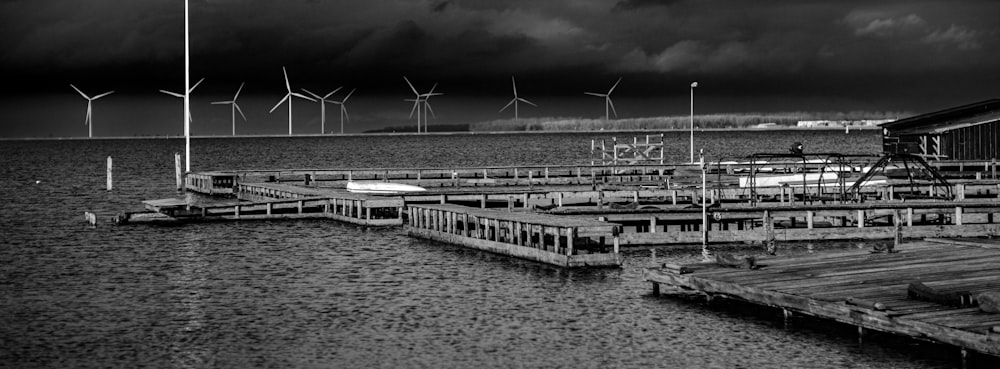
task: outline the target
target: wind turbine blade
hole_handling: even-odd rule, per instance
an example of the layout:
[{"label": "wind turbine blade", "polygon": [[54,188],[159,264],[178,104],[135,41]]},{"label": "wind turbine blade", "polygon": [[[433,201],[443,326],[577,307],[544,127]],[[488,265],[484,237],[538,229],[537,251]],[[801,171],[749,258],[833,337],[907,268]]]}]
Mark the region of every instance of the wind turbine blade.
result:
[{"label": "wind turbine blade", "polygon": [[247,119],[239,106],[239,105],[234,102],[233,101],[233,105],[237,111],[238,111],[245,121],[247,121]]},{"label": "wind turbine blade", "polygon": [[234,103],[237,99],[237,98],[241,91],[244,86],[245,82],[241,82],[241,84],[236,93],[234,96],[233,101]]},{"label": "wind turbine blade", "polygon": [[[410,113],[409,118],[412,118],[414,113],[418,107],[420,102],[420,100],[413,100],[412,101],[414,101],[414,104],[412,108]],[[408,100],[406,101],[411,101],[411,100]]]},{"label": "wind turbine blade", "polygon": [[511,105],[515,103],[517,100],[517,98],[515,98],[511,100],[511,101],[498,111],[498,112],[502,112],[503,111]]},{"label": "wind turbine blade", "polygon": [[317,101],[317,100],[301,94],[293,92],[291,92],[290,95],[297,97],[315,102]]},{"label": "wind turbine blade", "polygon": [[533,106],[537,107],[537,105],[525,99],[521,98],[517,98],[517,100],[528,104]]},{"label": "wind turbine blade", "polygon": [[606,94],[602,94],[589,92],[583,92],[588,95],[601,97],[605,97],[607,96]]},{"label": "wind turbine blade", "polygon": [[96,100],[100,98],[111,94],[115,92],[116,91],[110,91],[96,96],[91,99],[92,100]]},{"label": "wind turbine blade", "polygon": [[430,104],[428,104],[430,103],[425,101],[425,109],[429,112],[431,113],[432,117],[436,118],[436,115],[433,110]]},{"label": "wind turbine blade", "polygon": [[617,114],[612,101],[609,96],[607,99],[607,102],[610,107],[612,112],[617,119]]},{"label": "wind turbine blade", "polygon": [[430,93],[423,95],[426,98],[424,99],[434,96],[444,95],[444,93]]},{"label": "wind turbine blade", "polygon": [[88,101],[88,105],[87,110],[85,121],[85,125],[89,125],[91,121],[92,117],[92,105],[90,101]]},{"label": "wind turbine blade", "polygon": [[274,110],[283,103],[287,100],[288,100],[291,95],[290,94],[286,94],[283,98],[283,99],[278,102],[269,112],[269,113],[273,113]]},{"label": "wind turbine blade", "polygon": [[287,76],[287,72],[284,66],[282,66],[284,77],[286,84],[286,89],[290,94],[291,92],[291,90],[289,80]]},{"label": "wind turbine blade", "polygon": [[512,76],[511,79],[512,81],[513,91],[515,98],[517,97],[516,82],[515,84],[514,76]]},{"label": "wind turbine blade", "polygon": [[432,88],[428,93],[427,95],[432,95],[434,90],[435,90],[437,85],[439,84],[435,83],[432,87]]},{"label": "wind turbine blade", "polygon": [[357,89],[352,89],[345,97],[342,101],[341,99],[341,104],[346,103],[346,102],[351,96],[355,91]]},{"label": "wind turbine blade", "polygon": [[608,94],[609,96],[614,89],[615,89],[622,79],[621,76],[611,88],[608,92]]},{"label": "wind turbine blade", "polygon": [[211,104],[218,104],[220,105],[225,104],[229,104],[236,103],[233,101],[217,101],[215,102],[211,102]]},{"label": "wind turbine blade", "polygon": [[414,94],[418,96],[420,95],[410,81],[404,76],[404,80],[406,81],[408,85],[414,93]]},{"label": "wind turbine blade", "polygon": [[184,98],[184,95],[175,92],[163,90],[159,90],[159,92],[170,95],[175,97]]},{"label": "wind turbine blade", "polygon": [[350,121],[349,115],[347,111],[347,109],[345,105],[341,105],[341,108],[344,115],[347,121]]},{"label": "wind turbine blade", "polygon": [[205,78],[201,78],[196,84],[191,87],[190,88],[188,91],[189,94],[193,92],[198,86],[199,85],[203,82]]},{"label": "wind turbine blade", "polygon": [[75,90],[82,96],[86,99],[90,100],[90,97],[85,94],[80,90],[77,88],[72,84],[69,85]]},{"label": "wind turbine blade", "polygon": [[302,88],[303,91],[312,96],[316,98],[317,99],[322,99],[320,96],[304,88]]},{"label": "wind turbine blade", "polygon": [[332,95],[336,93],[337,92],[342,89],[342,86],[340,86],[326,95],[322,98],[324,100],[328,98]]}]

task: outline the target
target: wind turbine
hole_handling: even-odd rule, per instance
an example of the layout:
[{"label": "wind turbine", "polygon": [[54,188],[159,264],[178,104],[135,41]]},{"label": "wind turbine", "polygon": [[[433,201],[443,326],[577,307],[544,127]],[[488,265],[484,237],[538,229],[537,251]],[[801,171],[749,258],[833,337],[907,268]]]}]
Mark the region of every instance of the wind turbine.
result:
[{"label": "wind turbine", "polygon": [[291,97],[297,97],[305,99],[311,101],[315,102],[316,100],[301,94],[294,92],[292,92],[284,65],[282,68],[286,84],[286,89],[287,93],[270,111],[271,114],[279,106],[287,100],[288,102],[288,112],[289,136],[293,135],[292,134],[292,102]]},{"label": "wind turbine", "polygon": [[246,122],[247,119],[242,111],[236,101],[241,90],[245,83],[241,83],[241,84],[237,91],[232,100],[228,101],[218,101],[210,103],[212,104],[229,104],[233,106],[231,107],[232,113],[232,135],[235,136],[235,115],[237,110]]},{"label": "wind turbine", "polygon": [[[160,89],[159,92],[184,99],[187,97],[183,94]],[[191,86],[187,93],[188,95],[193,92],[200,83],[204,81],[204,78],[201,78],[198,82]],[[185,127],[188,127],[189,122],[193,121],[190,114],[190,110],[186,110],[185,113],[187,119],[185,123]]]},{"label": "wind turbine", "polygon": [[518,102],[523,102],[533,106],[538,107],[535,104],[525,99],[521,98],[517,95],[516,84],[512,75],[512,83],[514,96],[512,100],[502,108],[498,111],[500,112],[504,111],[508,107],[513,104],[515,112],[515,120],[519,119],[518,118]]},{"label": "wind turbine", "polygon": [[415,103],[411,109],[410,118],[413,114],[415,110],[417,114],[417,133],[421,132],[420,129],[420,110],[421,96],[407,78],[405,76],[403,77],[415,95],[415,99],[406,99],[403,101],[412,101]]},{"label": "wind turbine", "polygon": [[428,110],[435,117],[436,117],[429,103],[429,98],[433,96],[442,95],[444,93],[433,93],[437,86],[436,82],[428,93],[420,94],[404,75],[404,79],[416,96],[415,99],[406,99],[403,101],[413,101],[414,105],[411,110],[410,117],[416,110],[418,121],[417,133],[420,133],[420,106],[422,102],[424,106],[424,132],[427,132],[428,123],[427,116]]},{"label": "wind turbine", "polygon": [[620,77],[607,93],[603,94],[596,93],[590,92],[585,92],[585,94],[594,96],[603,97],[605,98],[606,112],[606,120],[609,120],[611,111],[613,112],[617,118],[617,114],[615,110],[611,98],[610,100],[610,95],[620,82],[622,78]]},{"label": "wind turbine", "polygon": [[338,91],[343,87],[339,87],[322,97],[303,88],[302,90],[312,96],[320,103],[321,107],[321,134],[325,134],[325,102],[335,102],[326,99]]},{"label": "wind turbine", "polygon": [[113,93],[115,91],[111,91],[100,94],[93,97],[90,97],[85,94],[79,89],[71,84],[69,85],[88,101],[87,112],[86,114],[85,123],[88,127],[88,138],[92,138],[92,105],[93,101]]},{"label": "wind turbine", "polygon": [[432,92],[436,89],[437,84],[435,83],[432,88],[429,92],[422,95],[423,99],[424,107],[424,133],[428,132],[429,122],[427,115],[428,110],[435,119],[436,115],[433,111],[429,102],[430,97],[439,95],[443,95],[443,93],[436,93]]},{"label": "wind turbine", "polygon": [[340,106],[341,120],[341,134],[344,134],[344,119],[346,116],[349,122],[349,118],[346,107],[346,102],[356,89],[352,89],[341,101],[331,101],[331,102]]}]

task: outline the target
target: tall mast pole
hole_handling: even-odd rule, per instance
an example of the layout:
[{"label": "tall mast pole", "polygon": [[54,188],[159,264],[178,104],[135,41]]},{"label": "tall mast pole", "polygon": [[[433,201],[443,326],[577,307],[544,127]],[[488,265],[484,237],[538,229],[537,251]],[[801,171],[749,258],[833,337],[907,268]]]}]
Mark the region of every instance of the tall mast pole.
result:
[{"label": "tall mast pole", "polygon": [[184,53],[185,73],[184,96],[184,109],[185,113],[184,122],[185,148],[185,164],[186,172],[190,172],[190,103],[189,99],[190,89],[190,69],[189,46],[189,11],[188,0],[185,0],[185,48]]}]

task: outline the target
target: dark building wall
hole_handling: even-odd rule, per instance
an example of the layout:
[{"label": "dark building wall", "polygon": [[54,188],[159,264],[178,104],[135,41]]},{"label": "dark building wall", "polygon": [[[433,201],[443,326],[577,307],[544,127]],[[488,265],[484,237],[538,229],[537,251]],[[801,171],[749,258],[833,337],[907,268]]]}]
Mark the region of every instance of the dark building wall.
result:
[{"label": "dark building wall", "polygon": [[883,129],[883,152],[888,153],[905,153],[923,155],[933,158],[952,160],[990,160],[1000,158],[1000,98],[916,116],[880,125]]}]

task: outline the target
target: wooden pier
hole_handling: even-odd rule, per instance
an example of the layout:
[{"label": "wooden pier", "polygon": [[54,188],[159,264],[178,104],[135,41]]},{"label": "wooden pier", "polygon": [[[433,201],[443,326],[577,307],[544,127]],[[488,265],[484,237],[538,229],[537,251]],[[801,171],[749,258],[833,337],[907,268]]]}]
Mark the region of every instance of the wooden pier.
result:
[{"label": "wooden pier", "polygon": [[407,230],[409,235],[565,267],[604,266],[618,266],[622,261],[615,224],[591,220],[543,215],[525,212],[514,212],[503,210],[493,210],[445,204],[441,205],[409,205]]},{"label": "wooden pier", "polygon": [[261,220],[280,219],[329,219],[366,226],[399,226],[403,224],[403,200],[398,198],[377,197],[346,193],[328,193],[300,194],[282,199],[257,199],[253,201],[243,201],[239,200],[201,204],[178,199],[145,200],[143,204],[147,210],[156,213],[124,213],[115,218],[117,223],[127,223],[175,221]]},{"label": "wooden pier", "polygon": [[[757,206],[714,206],[707,209],[708,242],[717,243],[834,240],[864,239],[869,240],[902,238],[951,237],[984,237],[1000,235],[1000,201],[923,202],[919,201],[903,202],[896,201],[855,204],[799,205],[768,204]],[[657,245],[702,243],[702,206],[683,207],[635,209],[595,208],[556,208],[545,213],[562,216],[582,216],[622,224],[621,245]]]},{"label": "wooden pier", "polygon": [[1000,356],[1000,314],[971,304],[956,306],[913,296],[910,292],[915,281],[944,294],[970,296],[974,299],[982,293],[1000,291],[1000,242],[982,241],[941,243],[922,241],[898,246],[895,253],[872,253],[868,250],[856,250],[797,257],[769,257],[757,260],[758,269],[744,269],[722,266],[716,263],[703,263],[645,269],[642,279],[652,283],[654,294],[659,294],[661,285],[703,293],[707,295],[731,298],[782,309],[788,314],[797,313],[828,319],[857,326],[862,334],[865,329],[880,331],[957,346],[965,350]]}]

